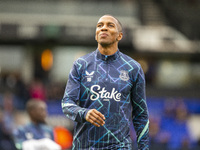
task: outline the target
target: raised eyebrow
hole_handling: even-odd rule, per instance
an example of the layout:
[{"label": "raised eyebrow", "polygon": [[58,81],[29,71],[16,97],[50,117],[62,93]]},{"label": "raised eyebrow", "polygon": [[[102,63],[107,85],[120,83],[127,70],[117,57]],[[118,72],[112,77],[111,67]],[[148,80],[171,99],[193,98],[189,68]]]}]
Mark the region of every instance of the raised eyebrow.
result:
[{"label": "raised eyebrow", "polygon": [[112,22],[108,22],[108,24],[112,24],[114,25],[116,24]]},{"label": "raised eyebrow", "polygon": [[104,24],[102,22],[98,22],[97,25],[102,24]]}]

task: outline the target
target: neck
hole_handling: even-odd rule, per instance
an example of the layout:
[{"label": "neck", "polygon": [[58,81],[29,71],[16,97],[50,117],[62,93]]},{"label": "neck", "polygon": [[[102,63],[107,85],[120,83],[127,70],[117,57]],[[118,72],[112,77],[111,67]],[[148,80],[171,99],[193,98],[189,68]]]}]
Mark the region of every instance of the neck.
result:
[{"label": "neck", "polygon": [[45,124],[47,123],[44,121],[32,121],[34,120],[31,121],[34,125]]},{"label": "neck", "polygon": [[118,48],[116,44],[116,46],[111,46],[113,47],[106,46],[106,47],[99,44],[98,45],[98,50],[99,50],[101,54],[106,55],[112,55],[117,52]]}]

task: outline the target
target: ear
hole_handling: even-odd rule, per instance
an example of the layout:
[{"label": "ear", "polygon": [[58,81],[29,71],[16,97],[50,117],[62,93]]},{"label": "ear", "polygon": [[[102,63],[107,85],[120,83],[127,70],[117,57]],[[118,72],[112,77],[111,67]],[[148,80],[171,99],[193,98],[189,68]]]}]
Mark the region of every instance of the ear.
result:
[{"label": "ear", "polygon": [[122,31],[121,33],[120,31],[119,34],[116,40],[119,41],[122,39],[123,35]]}]

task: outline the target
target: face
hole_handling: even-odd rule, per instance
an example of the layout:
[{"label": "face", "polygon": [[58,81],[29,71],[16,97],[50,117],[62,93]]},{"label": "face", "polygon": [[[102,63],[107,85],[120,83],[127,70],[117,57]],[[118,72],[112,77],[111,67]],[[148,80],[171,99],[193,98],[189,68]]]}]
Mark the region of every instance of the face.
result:
[{"label": "face", "polygon": [[97,24],[96,29],[96,33],[95,38],[100,45],[104,46],[108,46],[113,44],[116,43],[122,39],[122,32],[119,31],[119,25],[117,21],[114,17],[110,16],[104,16],[100,18]]},{"label": "face", "polygon": [[34,122],[39,123],[45,123],[45,119],[47,115],[46,104],[44,103],[39,103],[36,107],[32,112],[32,117],[34,121]]}]

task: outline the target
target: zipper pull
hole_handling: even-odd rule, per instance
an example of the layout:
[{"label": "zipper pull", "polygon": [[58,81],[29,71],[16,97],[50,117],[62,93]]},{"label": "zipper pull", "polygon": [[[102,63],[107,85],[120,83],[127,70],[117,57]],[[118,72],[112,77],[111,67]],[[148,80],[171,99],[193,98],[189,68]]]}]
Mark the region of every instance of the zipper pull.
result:
[{"label": "zipper pull", "polygon": [[108,56],[106,54],[105,56],[105,60],[107,60]]}]

